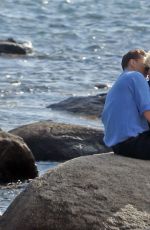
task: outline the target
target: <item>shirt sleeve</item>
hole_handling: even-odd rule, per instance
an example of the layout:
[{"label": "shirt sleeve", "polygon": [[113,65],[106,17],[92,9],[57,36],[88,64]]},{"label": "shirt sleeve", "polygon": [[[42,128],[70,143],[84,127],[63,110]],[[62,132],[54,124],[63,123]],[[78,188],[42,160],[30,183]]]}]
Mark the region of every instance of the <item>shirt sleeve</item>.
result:
[{"label": "shirt sleeve", "polygon": [[146,80],[143,75],[138,72],[134,72],[134,75],[131,80],[132,80],[132,89],[133,95],[135,99],[135,102],[139,111],[140,114],[143,114],[144,111],[146,111],[150,110],[150,88]]}]

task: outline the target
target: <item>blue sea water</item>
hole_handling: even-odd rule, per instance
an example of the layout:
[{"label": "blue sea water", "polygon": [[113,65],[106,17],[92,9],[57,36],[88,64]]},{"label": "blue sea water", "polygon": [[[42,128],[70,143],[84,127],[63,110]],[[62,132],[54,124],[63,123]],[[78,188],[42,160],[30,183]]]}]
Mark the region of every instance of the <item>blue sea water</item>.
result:
[{"label": "blue sea water", "polygon": [[[105,83],[111,86],[122,69],[120,65],[122,55],[130,49],[137,48],[150,49],[149,38],[150,26],[148,14],[149,15],[150,2],[147,0],[139,0],[135,1],[131,0],[124,1],[120,0],[109,0],[105,1],[101,0],[24,0],[5,0],[0,2],[0,39],[6,39],[12,37],[18,41],[25,41],[32,44],[33,48],[33,53],[27,56],[21,57],[1,55],[0,58],[0,127],[7,131],[18,126],[41,120],[47,120],[51,119],[55,121],[67,122],[77,124],[95,127],[100,127],[101,123],[97,120],[90,120],[77,116],[70,115],[66,113],[53,111],[45,107],[51,103],[58,102],[71,96],[94,95],[104,90],[97,90],[94,86],[98,83]],[[6,196],[1,195],[0,206],[0,210],[2,213],[8,205],[7,199],[9,195],[6,189]],[[14,196],[18,194],[9,190]],[[38,163],[39,171],[42,164]],[[49,167],[53,166],[50,162]]]}]

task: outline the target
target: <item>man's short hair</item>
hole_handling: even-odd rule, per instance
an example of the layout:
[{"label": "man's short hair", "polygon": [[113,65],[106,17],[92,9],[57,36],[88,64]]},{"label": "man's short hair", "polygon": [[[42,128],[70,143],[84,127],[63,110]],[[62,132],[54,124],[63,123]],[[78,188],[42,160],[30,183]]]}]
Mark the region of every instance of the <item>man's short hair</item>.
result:
[{"label": "man's short hair", "polygon": [[129,64],[130,59],[138,59],[142,58],[146,56],[146,52],[144,50],[140,49],[134,49],[136,50],[131,50],[123,56],[122,61],[121,63],[122,67],[123,70],[128,67],[128,62]]}]

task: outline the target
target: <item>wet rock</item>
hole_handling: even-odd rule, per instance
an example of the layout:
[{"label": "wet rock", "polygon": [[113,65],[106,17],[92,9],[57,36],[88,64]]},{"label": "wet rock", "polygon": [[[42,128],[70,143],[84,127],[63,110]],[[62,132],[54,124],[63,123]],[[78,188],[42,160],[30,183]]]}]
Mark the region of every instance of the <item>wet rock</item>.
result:
[{"label": "wet rock", "polygon": [[104,146],[103,139],[103,130],[89,128],[77,125],[65,124],[58,123],[47,121],[43,122],[39,122],[23,126],[16,129],[10,131],[10,133],[17,135],[23,138],[31,150],[36,160],[44,160],[59,161],[66,160],[85,155],[93,154],[103,152],[107,152],[108,148]]},{"label": "wet rock", "polygon": [[0,131],[0,183],[4,183],[11,182],[19,180],[23,180],[27,179],[34,178],[37,176],[37,169],[35,165],[34,158],[31,152],[27,146],[23,141],[22,138],[15,136],[11,134]]},{"label": "wet rock", "polygon": [[96,83],[95,86],[95,88],[100,89],[108,89],[108,85],[104,83]]},{"label": "wet rock", "polygon": [[19,195],[9,207],[0,220],[0,230],[4,229],[7,230],[29,230],[33,229],[38,230],[44,229],[45,230],[82,230],[126,230],[150,230],[150,200],[149,196],[150,192],[150,166],[148,161],[133,159],[114,155],[110,153],[111,154],[105,154],[81,157],[68,161],[49,171],[42,177],[38,178],[31,182],[23,192]]},{"label": "wet rock", "polygon": [[83,115],[90,118],[94,118],[101,117],[101,114],[103,110],[104,102],[105,104],[106,93],[102,93],[104,94],[99,94],[94,96],[80,97],[71,97],[65,100],[58,103],[49,105],[47,108],[51,108],[52,109],[66,111],[78,114]]},{"label": "wet rock", "polygon": [[31,45],[27,44],[29,43],[18,42],[13,39],[14,38],[10,38],[6,40],[0,40],[0,55],[1,53],[5,54],[9,54],[24,55],[28,53],[31,53],[32,51]]}]

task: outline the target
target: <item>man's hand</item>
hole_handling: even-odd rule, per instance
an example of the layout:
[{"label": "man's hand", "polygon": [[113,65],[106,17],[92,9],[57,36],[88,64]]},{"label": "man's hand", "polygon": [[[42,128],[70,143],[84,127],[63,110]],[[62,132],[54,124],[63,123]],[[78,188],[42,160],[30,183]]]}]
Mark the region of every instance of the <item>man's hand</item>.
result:
[{"label": "man's hand", "polygon": [[150,110],[146,111],[144,111],[144,114],[143,112],[145,119],[146,117],[146,119],[150,124]]}]

